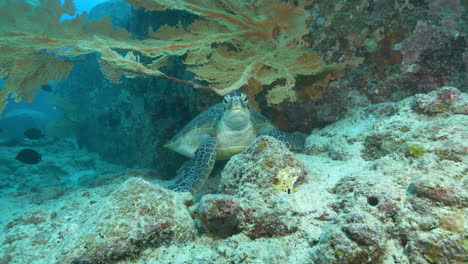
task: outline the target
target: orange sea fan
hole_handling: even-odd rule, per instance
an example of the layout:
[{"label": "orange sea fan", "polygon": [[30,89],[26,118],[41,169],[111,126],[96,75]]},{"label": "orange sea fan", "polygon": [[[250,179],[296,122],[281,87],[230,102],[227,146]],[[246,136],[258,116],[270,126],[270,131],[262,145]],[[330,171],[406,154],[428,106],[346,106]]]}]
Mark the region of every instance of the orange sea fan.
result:
[{"label": "orange sea fan", "polygon": [[6,82],[0,93],[0,115],[6,106],[8,97],[13,98],[16,102],[23,101],[30,102],[34,96],[34,90],[39,89],[40,85],[46,83],[50,80],[57,81],[63,78],[67,77],[75,61],[68,57],[59,55],[80,55],[96,51],[79,43],[85,43],[86,39],[92,39],[95,33],[106,33],[102,28],[98,31],[85,27],[84,22],[85,14],[69,21],[60,22],[61,15],[65,13],[73,15],[75,11],[74,6],[71,0],[66,0],[62,6],[59,0],[45,0],[38,6],[34,6],[22,1],[9,0],[0,3],[0,78],[7,78]]},{"label": "orange sea fan", "polygon": [[[219,94],[223,95],[246,86],[249,82],[264,86],[273,86],[267,94],[268,104],[277,104],[287,99],[296,100],[295,81],[299,75],[307,76],[343,70],[343,64],[328,65],[301,40],[308,32],[306,23],[309,15],[305,7],[310,1],[257,0],[253,1],[213,0],[126,0],[130,4],[152,10],[174,9],[189,12],[202,18],[185,27],[180,24],[173,26],[161,26],[157,32],[150,31],[150,38],[143,40],[133,40],[125,30],[113,27],[109,18],[86,22],[86,13],[70,20],[60,21],[62,13],[74,14],[73,0],[67,0],[60,6],[60,0],[43,0],[40,5],[35,7],[19,0],[0,1],[0,77],[7,77],[7,84],[0,93],[0,114],[5,106],[8,95],[18,100],[33,98],[30,92],[49,80],[57,80],[67,76],[74,62],[71,57],[96,52],[100,54],[100,64],[106,77],[118,82],[121,76],[130,77],[142,76],[167,79],[195,87],[207,86]],[[196,84],[189,81],[183,81],[166,75],[159,70],[171,56],[186,56],[185,63],[195,75]],[[138,56],[149,58],[153,61],[146,64],[139,61]]]},{"label": "orange sea fan", "polygon": [[144,2],[150,2],[173,9],[183,10],[199,16],[203,18],[184,29],[180,24],[174,27],[164,26],[157,32],[151,33],[154,37],[174,43],[179,48],[188,54],[185,64],[190,66],[188,70],[194,72],[198,81],[205,83],[219,94],[223,95],[241,88],[252,80],[256,80],[262,85],[269,85],[277,81],[282,81],[268,92],[267,99],[268,103],[273,104],[279,103],[286,99],[295,100],[296,96],[294,89],[295,79],[298,75],[314,75],[326,72],[340,71],[344,68],[339,64],[327,65],[313,50],[309,49],[302,39],[309,32],[306,24],[309,14],[304,8],[309,1],[299,1],[295,4],[283,1],[261,0],[248,2],[242,1],[194,0],[190,1],[178,0],[152,0]]}]

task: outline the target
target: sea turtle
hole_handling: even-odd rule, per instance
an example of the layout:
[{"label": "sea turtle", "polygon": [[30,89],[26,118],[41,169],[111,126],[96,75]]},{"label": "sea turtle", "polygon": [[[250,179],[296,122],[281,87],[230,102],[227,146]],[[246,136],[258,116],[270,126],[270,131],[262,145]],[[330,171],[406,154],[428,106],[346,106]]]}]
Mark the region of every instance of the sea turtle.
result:
[{"label": "sea turtle", "polygon": [[276,129],[272,122],[261,114],[251,109],[246,94],[239,92],[234,92],[224,96],[223,102],[212,106],[198,115],[173,137],[165,146],[168,148],[192,159],[185,163],[178,172],[178,177],[175,184],[169,187],[172,189],[179,192],[193,191],[202,186],[214,167],[215,160],[226,160],[245,149],[258,135],[266,135],[274,137],[285,143],[290,149],[299,150],[303,148],[304,144],[304,138],[299,135],[286,133]]}]

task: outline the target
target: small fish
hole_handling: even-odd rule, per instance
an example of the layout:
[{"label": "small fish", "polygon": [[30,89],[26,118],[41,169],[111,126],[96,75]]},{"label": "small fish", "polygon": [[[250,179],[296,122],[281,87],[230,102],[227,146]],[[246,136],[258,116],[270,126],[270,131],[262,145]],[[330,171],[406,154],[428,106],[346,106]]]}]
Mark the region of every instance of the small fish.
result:
[{"label": "small fish", "polygon": [[35,128],[30,128],[26,130],[25,129],[24,135],[28,138],[32,140],[35,140],[40,139],[44,137],[44,134],[39,130]]},{"label": "small fish", "polygon": [[49,84],[43,84],[45,85],[41,85],[41,89],[48,92],[52,92],[53,89],[51,85]]},{"label": "small fish", "polygon": [[0,134],[4,132],[4,129],[0,127]]},{"label": "small fish", "polygon": [[42,161],[41,156],[42,155],[32,149],[23,149],[17,154],[16,159],[17,160],[24,163],[29,164],[36,164]]}]

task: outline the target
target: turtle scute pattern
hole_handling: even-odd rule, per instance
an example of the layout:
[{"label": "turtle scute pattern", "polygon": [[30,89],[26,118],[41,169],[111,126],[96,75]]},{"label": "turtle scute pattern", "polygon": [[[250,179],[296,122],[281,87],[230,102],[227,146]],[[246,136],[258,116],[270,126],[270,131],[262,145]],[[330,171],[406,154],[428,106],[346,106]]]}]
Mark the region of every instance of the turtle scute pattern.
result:
[{"label": "turtle scute pattern", "polygon": [[177,192],[186,192],[196,190],[199,186],[203,185],[206,179],[209,175],[214,166],[216,157],[217,141],[214,137],[208,135],[203,138],[202,142],[195,152],[194,156],[180,171],[178,179],[175,184],[169,187],[171,189]]}]

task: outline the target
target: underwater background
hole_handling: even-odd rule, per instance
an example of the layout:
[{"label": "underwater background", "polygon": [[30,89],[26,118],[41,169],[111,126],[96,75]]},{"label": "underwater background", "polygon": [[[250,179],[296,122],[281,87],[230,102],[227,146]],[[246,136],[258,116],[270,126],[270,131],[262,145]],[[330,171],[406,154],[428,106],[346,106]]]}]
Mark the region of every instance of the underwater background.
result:
[{"label": "underwater background", "polygon": [[[373,263],[398,264],[468,263],[466,228],[468,197],[466,185],[468,172],[467,3],[462,0],[332,0],[318,1],[294,0],[0,0],[0,264],[47,263],[93,264],[98,263],[268,263]],[[177,192],[171,186],[202,162],[185,157],[163,145],[184,135],[188,141],[195,137],[192,120],[210,136],[224,135],[229,106],[201,120],[199,115],[217,103],[226,104],[237,90],[245,94],[251,111],[261,113],[277,130],[265,132],[255,126],[255,138],[242,145],[243,150],[228,160],[217,161],[192,192]],[[288,137],[304,144],[300,149],[291,148]],[[228,143],[239,139],[226,133]],[[252,134],[240,134],[245,140]]]}]

